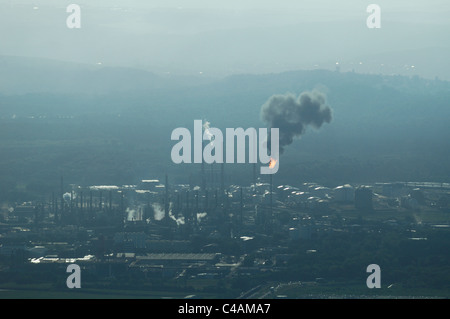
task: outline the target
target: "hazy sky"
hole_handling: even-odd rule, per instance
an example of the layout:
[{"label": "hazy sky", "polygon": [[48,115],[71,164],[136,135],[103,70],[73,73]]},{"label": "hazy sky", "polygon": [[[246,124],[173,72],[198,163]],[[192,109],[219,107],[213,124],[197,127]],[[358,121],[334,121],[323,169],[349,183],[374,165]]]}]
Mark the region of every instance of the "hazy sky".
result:
[{"label": "hazy sky", "polygon": [[[345,1],[325,0],[257,0],[252,1],[234,0],[221,1],[205,0],[182,1],[178,0],[102,0],[90,1],[38,0],[34,1],[16,0],[0,0],[0,55],[29,56],[96,64],[129,66],[143,68],[160,73],[201,73],[215,76],[237,73],[254,73],[277,72],[302,68],[334,68],[338,62],[342,70],[349,70],[391,73],[413,72],[430,77],[437,75],[444,78],[449,78],[450,69],[446,57],[449,51],[448,35],[450,30],[450,0],[415,1],[397,0],[374,1],[354,0]],[[68,29],[66,25],[66,7],[73,2],[81,6],[81,29]],[[368,14],[365,7],[376,2],[381,8],[381,29],[368,29],[366,25]]]}]

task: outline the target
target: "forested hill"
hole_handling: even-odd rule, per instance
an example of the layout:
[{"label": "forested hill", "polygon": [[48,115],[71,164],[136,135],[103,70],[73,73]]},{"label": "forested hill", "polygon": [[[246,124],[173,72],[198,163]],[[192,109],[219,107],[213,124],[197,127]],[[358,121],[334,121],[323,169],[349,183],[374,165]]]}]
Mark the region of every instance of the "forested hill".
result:
[{"label": "forested hill", "polygon": [[[450,82],[411,77],[343,73],[320,70],[258,75],[237,75],[220,79],[158,75],[146,71],[121,68],[91,67],[49,63],[44,69],[37,63],[17,60],[13,63],[4,57],[0,61],[0,192],[1,199],[16,200],[55,189],[62,174],[68,183],[91,184],[125,184],[151,177],[161,177],[167,172],[173,181],[186,182],[197,175],[198,167],[194,165],[176,165],[171,162],[170,151],[175,142],[171,141],[170,134],[177,126],[192,129],[194,119],[203,119],[224,131],[226,127],[265,127],[260,117],[261,106],[274,94],[292,93],[297,95],[304,91],[316,89],[326,94],[328,103],[333,111],[333,120],[318,131],[309,129],[303,137],[287,147],[282,157],[276,179],[280,182],[295,184],[306,181],[316,181],[331,186],[345,182],[386,181],[404,180],[449,181],[450,133]],[[246,184],[251,180],[251,171],[247,165],[233,165],[227,168],[230,182]]]}]

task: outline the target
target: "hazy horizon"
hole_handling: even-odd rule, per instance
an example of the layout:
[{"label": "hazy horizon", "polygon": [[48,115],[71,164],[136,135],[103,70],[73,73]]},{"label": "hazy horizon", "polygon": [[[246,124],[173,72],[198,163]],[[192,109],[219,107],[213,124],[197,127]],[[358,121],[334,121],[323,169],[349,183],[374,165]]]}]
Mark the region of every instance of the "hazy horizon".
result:
[{"label": "hazy horizon", "polygon": [[366,25],[368,2],[348,1],[344,4],[331,1],[285,1],[281,2],[267,1],[232,1],[217,3],[206,1],[151,1],[131,1],[124,3],[120,1],[77,1],[81,8],[81,29],[69,29],[66,25],[66,8],[71,2],[44,0],[31,3],[26,1],[3,1],[0,5],[0,55],[43,58],[94,65],[131,67],[163,74],[201,75],[215,77],[246,73],[273,73],[302,69],[334,69],[338,64],[341,71],[353,71],[361,73],[413,75],[450,80],[450,63],[445,59],[450,49],[443,37],[450,29],[450,23],[447,18],[450,11],[450,5],[444,1],[395,1],[378,1],[381,11],[381,29],[368,29]]}]

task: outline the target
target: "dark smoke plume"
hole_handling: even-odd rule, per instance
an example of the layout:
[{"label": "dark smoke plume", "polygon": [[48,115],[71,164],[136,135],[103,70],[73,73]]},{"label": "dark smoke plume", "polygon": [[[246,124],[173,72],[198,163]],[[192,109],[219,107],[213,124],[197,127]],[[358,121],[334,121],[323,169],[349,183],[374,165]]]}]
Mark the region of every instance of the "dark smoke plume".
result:
[{"label": "dark smoke plume", "polygon": [[298,98],[292,94],[278,95],[274,95],[261,107],[261,116],[263,121],[267,124],[269,128],[279,128],[279,141],[280,153],[282,153],[285,147],[293,142],[294,137],[299,137],[304,134],[307,126],[311,126],[317,129],[321,127],[324,122],[329,123],[332,119],[332,112],[326,101],[326,96],[322,93],[318,91],[302,92]]}]

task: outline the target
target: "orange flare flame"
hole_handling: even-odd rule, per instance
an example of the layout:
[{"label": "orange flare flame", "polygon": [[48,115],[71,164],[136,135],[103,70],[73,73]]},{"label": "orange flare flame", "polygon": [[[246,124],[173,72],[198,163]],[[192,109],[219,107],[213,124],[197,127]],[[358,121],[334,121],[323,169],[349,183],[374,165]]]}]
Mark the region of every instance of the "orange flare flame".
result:
[{"label": "orange flare flame", "polygon": [[277,162],[277,160],[276,160],[272,158],[271,157],[269,164],[269,168],[272,169],[274,168]]}]

